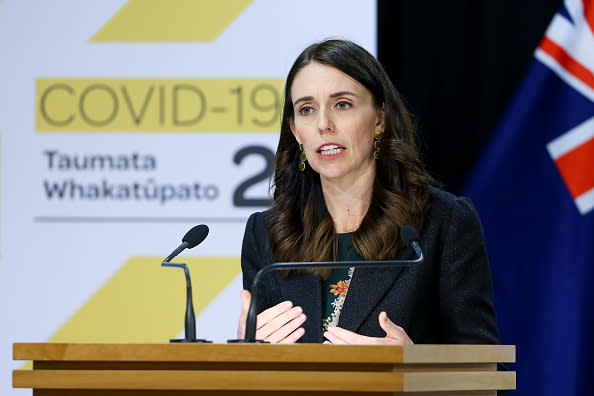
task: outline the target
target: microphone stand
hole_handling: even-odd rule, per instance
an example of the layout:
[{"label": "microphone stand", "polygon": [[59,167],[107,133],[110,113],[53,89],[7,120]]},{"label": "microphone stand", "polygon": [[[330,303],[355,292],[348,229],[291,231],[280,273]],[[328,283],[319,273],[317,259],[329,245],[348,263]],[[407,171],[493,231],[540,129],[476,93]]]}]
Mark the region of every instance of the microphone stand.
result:
[{"label": "microphone stand", "polygon": [[228,340],[229,343],[265,343],[265,341],[255,339],[257,320],[258,282],[267,273],[274,270],[303,269],[308,268],[336,268],[365,267],[369,268],[388,267],[405,267],[422,262],[425,259],[423,253],[418,243],[414,240],[411,245],[418,257],[417,259],[411,260],[383,260],[361,261],[343,261],[337,262],[333,261],[327,262],[285,262],[273,263],[264,267],[258,271],[254,278],[250,291],[252,296],[246,322],[246,327],[244,339],[240,339]]},{"label": "microphone stand", "polygon": [[182,268],[184,270],[186,281],[186,294],[187,296],[185,318],[185,338],[181,339],[170,339],[170,342],[193,343],[208,343],[213,342],[203,339],[196,339],[196,324],[194,310],[193,308],[191,280],[188,268],[185,263],[171,263],[167,259],[161,263],[161,266],[166,267]]}]

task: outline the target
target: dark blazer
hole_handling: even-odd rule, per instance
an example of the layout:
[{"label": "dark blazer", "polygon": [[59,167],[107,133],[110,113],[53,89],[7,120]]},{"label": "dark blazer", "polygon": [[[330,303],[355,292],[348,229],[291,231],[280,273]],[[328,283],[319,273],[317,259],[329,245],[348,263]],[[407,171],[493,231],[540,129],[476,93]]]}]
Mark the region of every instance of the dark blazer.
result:
[{"label": "dark blazer", "polygon": [[[459,198],[444,191],[432,188],[430,199],[426,207],[424,224],[422,228],[420,245],[425,255],[425,261],[411,267],[395,269],[371,268],[356,268],[339,320],[339,326],[363,335],[381,337],[386,336],[378,321],[379,313],[384,310],[392,321],[403,328],[415,343],[474,344],[495,344],[499,342],[495,313],[492,301],[492,281],[481,223],[471,202],[465,198]],[[304,325],[305,333],[300,342],[318,343],[324,341],[321,329],[322,307],[322,281],[312,274],[299,275],[293,274],[285,278],[278,272],[273,272],[262,278],[258,307],[261,311],[285,300],[291,300],[294,304],[302,307],[307,319]],[[241,260],[243,274],[244,288],[250,289],[254,276],[261,267],[273,262],[272,254],[266,246],[267,229],[266,225],[267,212],[253,213],[248,220],[244,236]],[[407,259],[416,257],[409,247],[398,250],[395,259]]]}]

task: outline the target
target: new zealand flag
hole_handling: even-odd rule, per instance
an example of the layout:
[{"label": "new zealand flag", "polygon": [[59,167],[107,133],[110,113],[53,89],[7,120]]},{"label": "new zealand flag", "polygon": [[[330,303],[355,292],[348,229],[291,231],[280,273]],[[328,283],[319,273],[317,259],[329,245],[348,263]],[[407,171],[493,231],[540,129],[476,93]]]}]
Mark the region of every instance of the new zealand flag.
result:
[{"label": "new zealand flag", "polygon": [[517,363],[510,366],[517,371],[517,393],[524,395],[594,395],[594,34],[594,0],[566,0],[563,9],[554,17],[534,55],[535,59],[512,103],[469,179],[463,193],[474,201],[483,223],[493,274],[495,299],[502,344],[517,344]]}]

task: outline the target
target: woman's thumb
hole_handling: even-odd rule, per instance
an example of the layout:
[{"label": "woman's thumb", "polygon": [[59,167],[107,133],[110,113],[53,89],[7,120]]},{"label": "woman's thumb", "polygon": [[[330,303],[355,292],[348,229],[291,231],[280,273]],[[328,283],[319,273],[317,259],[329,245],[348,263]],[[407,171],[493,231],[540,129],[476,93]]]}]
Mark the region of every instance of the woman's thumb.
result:
[{"label": "woman's thumb", "polygon": [[251,295],[250,291],[246,290],[242,290],[241,292],[242,308],[240,319],[241,323],[246,321],[249,308],[251,300]]}]

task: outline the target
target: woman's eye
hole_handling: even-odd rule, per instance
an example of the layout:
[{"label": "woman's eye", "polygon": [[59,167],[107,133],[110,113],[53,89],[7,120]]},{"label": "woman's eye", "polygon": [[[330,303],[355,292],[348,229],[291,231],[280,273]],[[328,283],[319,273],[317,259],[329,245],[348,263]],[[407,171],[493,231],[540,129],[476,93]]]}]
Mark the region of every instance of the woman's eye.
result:
[{"label": "woman's eye", "polygon": [[313,108],[309,106],[304,106],[298,111],[303,115],[308,115],[312,113],[313,112]]},{"label": "woman's eye", "polygon": [[345,110],[350,108],[352,106],[351,103],[345,101],[341,101],[336,104],[336,107],[341,110]]}]

